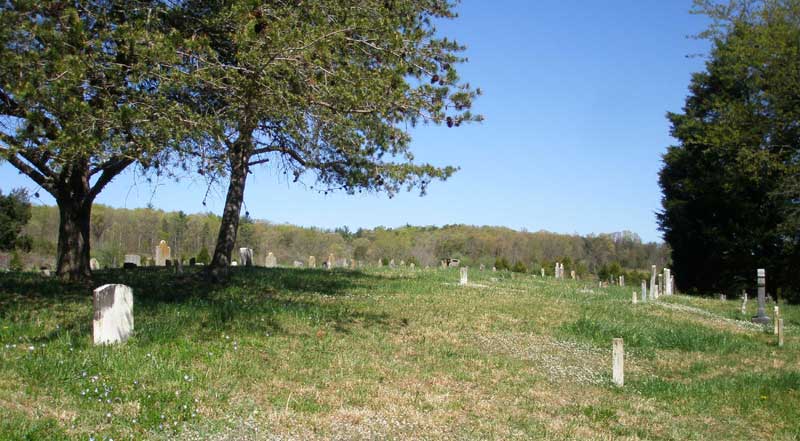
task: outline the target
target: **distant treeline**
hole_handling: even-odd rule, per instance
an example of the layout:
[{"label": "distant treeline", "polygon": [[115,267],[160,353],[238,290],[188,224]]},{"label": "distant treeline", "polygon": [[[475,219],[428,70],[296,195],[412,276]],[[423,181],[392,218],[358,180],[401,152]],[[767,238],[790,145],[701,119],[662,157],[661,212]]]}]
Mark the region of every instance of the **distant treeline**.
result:
[{"label": "distant treeline", "polygon": [[[547,232],[522,232],[502,227],[451,225],[440,227],[413,227],[361,229],[353,232],[345,228],[327,230],[294,226],[244,218],[240,224],[236,246],[253,248],[257,264],[262,264],[267,252],[273,252],[280,264],[289,265],[295,260],[306,261],[312,254],[321,263],[331,254],[374,264],[380,259],[413,262],[418,266],[437,265],[442,259],[455,258],[470,266],[483,265],[538,273],[542,267],[551,275],[555,261],[564,262],[567,276],[574,269],[579,276],[600,275],[604,280],[627,272],[631,282],[638,278],[631,270],[647,271],[652,263],[662,267],[668,263],[669,249],[663,244],[643,243],[636,233],[627,232],[586,236],[558,234]],[[146,258],[152,258],[156,244],[165,239],[172,249],[172,257],[186,259],[199,256],[202,262],[213,248],[220,223],[220,217],[214,214],[186,214],[182,212],[167,212],[151,208],[119,209],[95,204],[91,218],[92,254],[104,266],[120,266],[125,254],[139,254]],[[26,231],[33,243],[32,253],[42,256],[55,256],[58,226],[58,209],[52,206],[34,206]]]}]

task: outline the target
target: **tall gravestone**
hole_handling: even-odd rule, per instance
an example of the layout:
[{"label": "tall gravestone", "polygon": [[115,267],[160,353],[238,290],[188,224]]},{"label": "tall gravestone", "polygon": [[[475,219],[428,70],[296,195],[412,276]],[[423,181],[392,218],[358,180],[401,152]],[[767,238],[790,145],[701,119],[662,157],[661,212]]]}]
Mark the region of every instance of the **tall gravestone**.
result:
[{"label": "tall gravestone", "polygon": [[657,295],[656,276],[657,270],[656,265],[652,265],[651,268],[650,291],[650,299],[653,300],[657,299]]},{"label": "tall gravestone", "polygon": [[246,267],[253,266],[253,249],[244,247],[239,249],[241,265]]},{"label": "tall gravestone", "polygon": [[752,318],[752,322],[756,323],[767,324],[771,321],[769,316],[767,316],[765,312],[766,292],[765,290],[766,286],[766,274],[765,269],[758,269],[757,272],[758,300],[758,308],[757,315]]},{"label": "tall gravestone", "polygon": [[335,257],[333,253],[331,253],[330,255],[329,253],[328,259],[326,263],[326,267],[329,269],[333,269],[333,268],[335,264]]},{"label": "tall gravestone", "polygon": [[641,283],[641,298],[642,302],[646,302],[647,298],[647,282],[644,280],[642,280]]},{"label": "tall gravestone", "polygon": [[545,269],[543,268],[541,268],[541,277],[544,278],[545,276]]},{"label": "tall gravestone", "polygon": [[166,241],[161,240],[159,244],[155,250],[155,266],[165,266],[167,265],[166,261],[171,259],[171,248],[168,246]]},{"label": "tall gravestone", "polygon": [[269,268],[273,268],[277,267],[277,260],[275,255],[271,252],[269,252],[265,259],[265,267]]},{"label": "tall gravestone", "polygon": [[664,270],[664,277],[665,289],[664,293],[667,297],[673,294],[672,283],[671,270],[666,268]]},{"label": "tall gravestone", "polygon": [[311,268],[316,268],[316,260],[314,256],[309,256],[308,263],[308,267]]},{"label": "tall gravestone", "polygon": [[125,285],[117,284],[107,284],[93,290],[93,307],[94,311],[93,324],[93,340],[95,345],[119,343],[128,339],[134,329],[133,306],[133,293],[131,288]]},{"label": "tall gravestone", "polygon": [[554,276],[557,280],[558,279],[560,275],[559,270],[560,272],[560,267],[558,262],[556,262],[554,268]]}]

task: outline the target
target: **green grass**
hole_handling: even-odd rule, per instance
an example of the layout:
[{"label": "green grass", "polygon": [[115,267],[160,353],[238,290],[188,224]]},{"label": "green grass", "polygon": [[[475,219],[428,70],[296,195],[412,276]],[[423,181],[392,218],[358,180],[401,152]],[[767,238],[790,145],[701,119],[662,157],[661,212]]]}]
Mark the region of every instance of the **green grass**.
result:
[{"label": "green grass", "polygon": [[[179,276],[166,270],[98,271],[92,286],[71,285],[29,274],[0,274],[0,439],[276,439],[795,439],[800,438],[800,359],[797,342],[800,308],[783,305],[787,345],[778,349],[771,331],[749,325],[746,318],[755,313],[754,301],[743,317],[738,302],[674,296],[657,303],[630,305],[630,290],[501,273],[470,271],[470,287],[457,286],[458,270],[369,269],[362,271],[236,268],[228,284],[209,284],[194,274]],[[92,287],[107,283],[126,283],[135,289],[135,334],[126,344],[98,348],[91,344]],[[626,349],[625,388],[613,387],[610,376],[611,338],[623,337]]]}]

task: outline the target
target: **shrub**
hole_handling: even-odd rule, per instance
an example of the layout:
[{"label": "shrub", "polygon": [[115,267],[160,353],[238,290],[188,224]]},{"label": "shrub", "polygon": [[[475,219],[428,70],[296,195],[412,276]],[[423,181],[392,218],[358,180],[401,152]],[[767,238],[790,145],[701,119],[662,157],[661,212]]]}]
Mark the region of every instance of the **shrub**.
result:
[{"label": "shrub", "polygon": [[527,268],[525,264],[520,261],[517,261],[511,270],[514,272],[519,273],[527,273]]}]

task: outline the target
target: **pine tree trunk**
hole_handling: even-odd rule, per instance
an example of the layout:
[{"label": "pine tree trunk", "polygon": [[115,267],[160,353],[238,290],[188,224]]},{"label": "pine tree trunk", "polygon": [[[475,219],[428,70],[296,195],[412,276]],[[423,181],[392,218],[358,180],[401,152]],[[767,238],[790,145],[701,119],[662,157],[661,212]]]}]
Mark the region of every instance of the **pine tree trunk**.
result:
[{"label": "pine tree trunk", "polygon": [[231,257],[236,240],[240,215],[249,167],[251,147],[249,138],[237,140],[231,148],[230,155],[231,175],[224,209],[214,254],[209,269],[213,276],[224,276],[228,274],[229,265],[232,261]]},{"label": "pine tree trunk", "polygon": [[91,275],[89,262],[90,258],[90,224],[92,204],[92,198],[90,197],[88,167],[84,168],[78,166],[73,168],[71,175],[56,197],[60,217],[59,222],[59,233],[57,253],[57,264],[56,273],[61,279],[71,281],[80,281],[87,280]]}]

